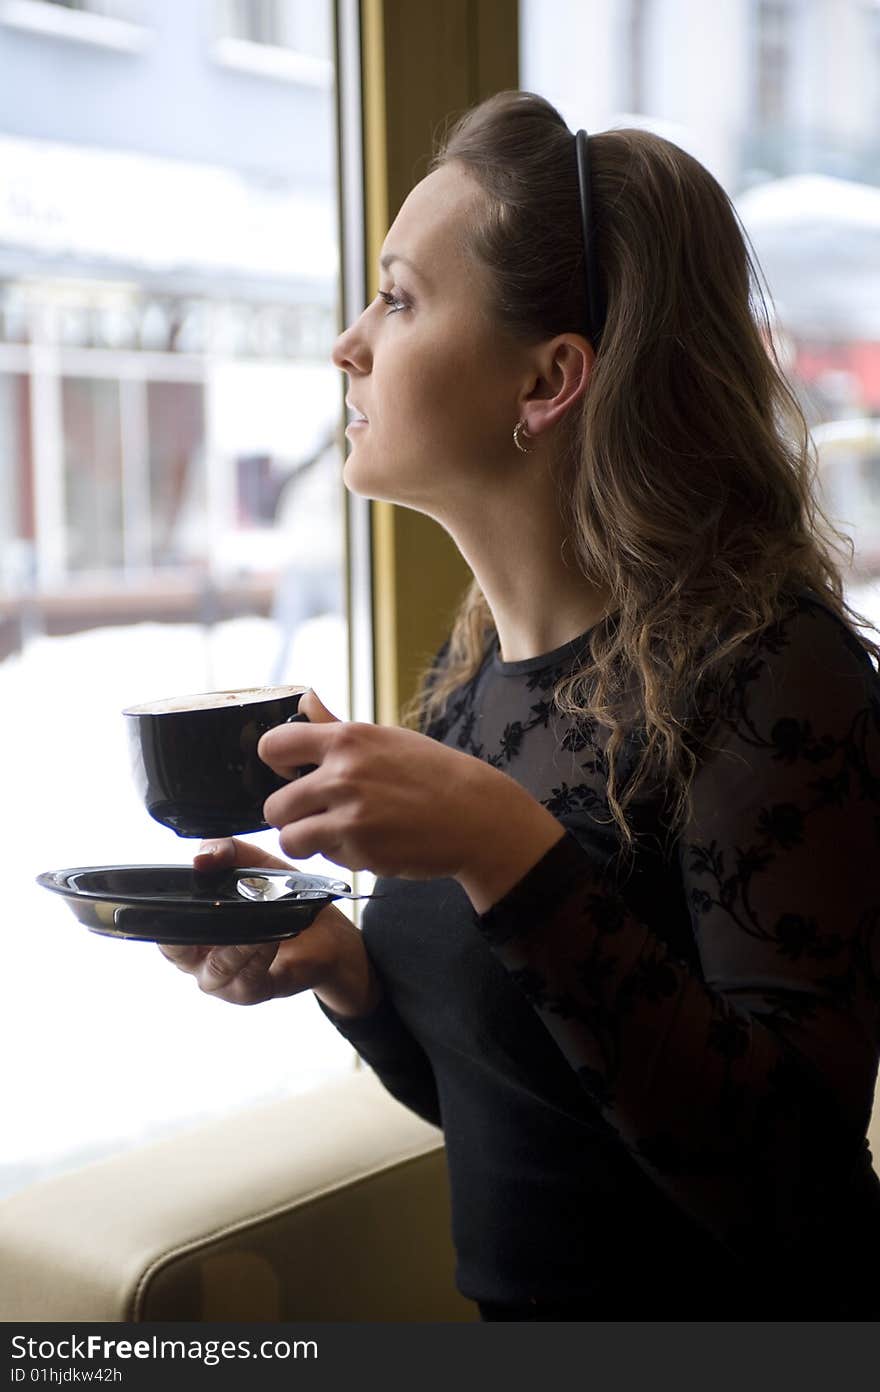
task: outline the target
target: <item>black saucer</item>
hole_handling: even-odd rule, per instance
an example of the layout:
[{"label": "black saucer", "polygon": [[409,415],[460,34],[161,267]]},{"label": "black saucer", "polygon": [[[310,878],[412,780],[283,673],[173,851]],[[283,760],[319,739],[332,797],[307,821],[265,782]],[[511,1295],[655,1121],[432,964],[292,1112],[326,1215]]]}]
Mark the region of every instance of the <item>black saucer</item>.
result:
[{"label": "black saucer", "polygon": [[[37,876],[37,883],[63,897],[78,920],[95,933],[113,937],[172,944],[220,944],[272,941],[293,937],[305,929],[333,899],[350,891],[350,886],[339,880],[285,870],[240,867],[209,874],[197,873],[185,865],[122,865],[79,867],[45,872]],[[254,901],[242,898],[237,888],[238,880],[257,876],[284,883],[282,898]]]}]

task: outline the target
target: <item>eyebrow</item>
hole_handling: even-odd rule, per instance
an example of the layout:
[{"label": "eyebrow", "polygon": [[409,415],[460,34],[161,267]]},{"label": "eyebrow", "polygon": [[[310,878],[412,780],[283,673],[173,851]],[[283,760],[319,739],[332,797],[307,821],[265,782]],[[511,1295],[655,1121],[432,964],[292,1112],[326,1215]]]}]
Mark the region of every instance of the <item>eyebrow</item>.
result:
[{"label": "eyebrow", "polygon": [[394,262],[398,261],[405,265],[427,285],[430,283],[423,273],[406,256],[391,252],[383,254],[380,258],[380,265],[382,269],[387,271]]}]

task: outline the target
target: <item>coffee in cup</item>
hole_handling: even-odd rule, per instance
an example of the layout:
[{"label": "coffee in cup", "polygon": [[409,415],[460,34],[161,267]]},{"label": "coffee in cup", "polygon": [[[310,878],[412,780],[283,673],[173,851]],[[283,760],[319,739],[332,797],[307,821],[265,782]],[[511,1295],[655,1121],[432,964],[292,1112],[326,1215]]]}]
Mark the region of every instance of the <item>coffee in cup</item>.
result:
[{"label": "coffee in cup", "polygon": [[[218,691],[166,698],[125,708],[132,768],[136,783],[150,816],[183,837],[226,836],[269,829],[261,811],[267,797],[287,784],[256,753],[261,734],[278,725],[308,719],[297,711],[306,686],[281,686]],[[298,767],[295,777],[313,770],[316,765]]]}]

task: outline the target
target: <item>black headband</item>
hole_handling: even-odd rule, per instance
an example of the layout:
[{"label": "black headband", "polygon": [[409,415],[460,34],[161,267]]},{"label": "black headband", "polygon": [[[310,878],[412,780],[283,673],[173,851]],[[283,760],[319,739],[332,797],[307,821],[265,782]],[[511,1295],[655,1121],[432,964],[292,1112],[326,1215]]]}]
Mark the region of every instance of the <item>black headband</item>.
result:
[{"label": "black headband", "polygon": [[588,338],[597,352],[605,322],[606,306],[601,287],[595,250],[595,229],[591,211],[591,186],[588,147],[588,134],[580,129],[575,136],[582,228],[585,253],[587,305],[588,309]]}]

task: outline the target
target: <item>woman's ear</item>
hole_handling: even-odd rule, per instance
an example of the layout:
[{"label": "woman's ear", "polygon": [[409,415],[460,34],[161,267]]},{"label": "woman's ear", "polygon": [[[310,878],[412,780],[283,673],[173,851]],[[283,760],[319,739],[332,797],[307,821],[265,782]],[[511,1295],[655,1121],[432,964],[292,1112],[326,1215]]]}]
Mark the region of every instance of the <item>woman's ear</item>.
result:
[{"label": "woman's ear", "polygon": [[521,416],[530,434],[536,436],[552,428],[585,396],[595,359],[594,350],[584,336],[573,334],[559,335],[538,348],[532,387],[521,399]]}]

